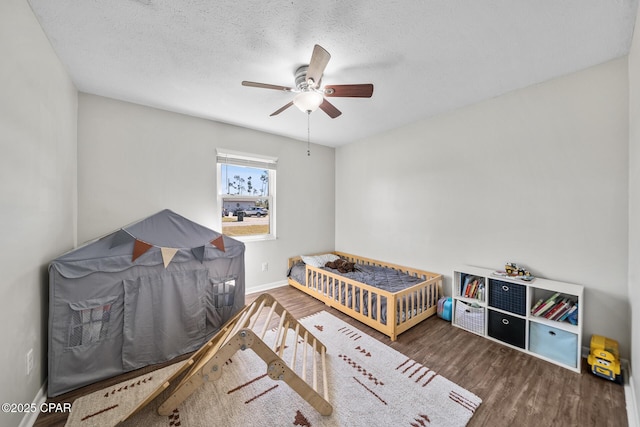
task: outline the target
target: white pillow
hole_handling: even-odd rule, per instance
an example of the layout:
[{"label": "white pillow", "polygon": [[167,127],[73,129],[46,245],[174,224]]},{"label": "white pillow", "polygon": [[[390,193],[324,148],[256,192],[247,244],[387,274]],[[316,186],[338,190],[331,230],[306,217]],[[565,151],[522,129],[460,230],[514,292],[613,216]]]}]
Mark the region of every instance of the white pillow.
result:
[{"label": "white pillow", "polygon": [[325,254],[310,256],[301,256],[301,258],[305,264],[315,267],[319,268],[320,267],[324,267],[327,262],[332,262],[340,258],[340,257],[334,254],[327,253],[329,254]]}]

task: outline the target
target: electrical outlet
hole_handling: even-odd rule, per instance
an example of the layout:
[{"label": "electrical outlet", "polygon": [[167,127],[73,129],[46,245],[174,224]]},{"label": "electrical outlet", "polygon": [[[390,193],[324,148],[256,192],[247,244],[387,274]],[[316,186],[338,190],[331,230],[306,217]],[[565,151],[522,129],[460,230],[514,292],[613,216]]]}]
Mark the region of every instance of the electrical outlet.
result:
[{"label": "electrical outlet", "polygon": [[34,368],[33,349],[30,349],[26,354],[26,375],[29,376],[32,372]]},{"label": "electrical outlet", "polygon": [[262,270],[263,272],[267,272],[268,270],[268,262],[263,262],[262,265]]}]

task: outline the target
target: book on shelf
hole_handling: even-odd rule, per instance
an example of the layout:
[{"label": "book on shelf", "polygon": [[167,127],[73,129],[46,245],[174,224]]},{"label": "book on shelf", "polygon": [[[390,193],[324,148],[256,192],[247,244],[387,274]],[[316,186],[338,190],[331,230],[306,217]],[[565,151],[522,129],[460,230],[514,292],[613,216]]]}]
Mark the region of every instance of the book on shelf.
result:
[{"label": "book on shelf", "polygon": [[534,311],[531,313],[535,316],[541,316],[543,315],[556,304],[557,300],[560,296],[560,292],[556,292],[558,293],[555,293],[550,297]]},{"label": "book on shelf", "polygon": [[565,298],[560,301],[559,301],[550,309],[544,314],[544,317],[551,320],[554,320],[559,313],[565,308],[569,301],[567,298]]},{"label": "book on shelf", "polygon": [[544,303],[544,299],[542,298],[535,303],[531,310],[531,313],[537,312],[535,311]]},{"label": "book on shelf", "polygon": [[558,320],[559,321],[565,321],[567,318],[569,316],[575,311],[578,309],[577,304],[574,304],[564,314],[562,314]]},{"label": "book on shelf", "polygon": [[577,325],[578,323],[578,306],[576,302],[575,309],[575,310],[567,316],[566,320],[570,323],[574,325]]},{"label": "book on shelf", "polygon": [[539,317],[543,317],[547,319],[560,322],[565,321],[569,322],[575,325],[577,324],[577,316],[578,304],[567,297],[560,298],[560,293],[556,293],[546,300],[542,299],[538,300],[531,310],[532,315]]},{"label": "book on shelf", "polygon": [[464,297],[466,297],[468,292],[468,288],[471,278],[471,276],[467,275],[464,277],[464,281],[460,290],[460,295]]},{"label": "book on shelf", "polygon": [[484,279],[473,276],[466,276],[461,289],[460,295],[466,298],[483,299],[484,289]]},{"label": "book on shelf", "polygon": [[541,316],[542,317],[549,319],[559,310],[562,305],[562,301],[558,301],[560,302],[554,302],[552,306],[547,309]]},{"label": "book on shelf", "polygon": [[469,293],[469,297],[472,298],[476,298],[479,285],[479,280],[477,279],[472,282],[471,288]]},{"label": "book on shelf", "polygon": [[478,279],[473,279],[469,284],[469,286],[467,286],[467,290],[465,294],[464,295],[465,297],[470,298],[473,291],[473,288],[478,281]]},{"label": "book on shelf", "polygon": [[568,300],[567,301],[563,306],[550,320],[561,321],[561,318],[571,310],[575,305],[574,301]]}]

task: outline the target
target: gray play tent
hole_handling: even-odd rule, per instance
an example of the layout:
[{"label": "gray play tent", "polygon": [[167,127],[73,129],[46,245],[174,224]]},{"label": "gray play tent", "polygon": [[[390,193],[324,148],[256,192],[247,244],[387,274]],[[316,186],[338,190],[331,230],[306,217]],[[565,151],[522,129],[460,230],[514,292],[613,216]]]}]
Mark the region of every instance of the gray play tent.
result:
[{"label": "gray play tent", "polygon": [[245,287],[244,244],[193,222],[169,210],[164,210],[63,255],[51,262],[49,269],[50,296],[48,396],[55,396],[93,382],[148,365],[162,362],[198,348],[234,314],[244,306]]}]

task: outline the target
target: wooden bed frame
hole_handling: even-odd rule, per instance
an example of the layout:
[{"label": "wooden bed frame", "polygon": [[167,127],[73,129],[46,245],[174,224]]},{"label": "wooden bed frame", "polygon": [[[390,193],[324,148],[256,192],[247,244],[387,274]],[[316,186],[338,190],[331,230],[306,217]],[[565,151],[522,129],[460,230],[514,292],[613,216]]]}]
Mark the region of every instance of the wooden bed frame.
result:
[{"label": "wooden bed frame", "polygon": [[[302,284],[289,277],[288,284],[322,301],[326,304],[373,328],[390,337],[392,341],[396,340],[398,335],[436,313],[438,297],[442,288],[442,275],[418,269],[405,267],[340,252],[331,252],[350,262],[360,265],[367,265],[387,267],[423,279],[421,282],[397,292],[389,292],[348,278],[339,274],[307,265],[305,275],[307,283]],[[371,317],[377,313],[381,313],[381,297],[386,297],[386,324],[381,322],[382,316]],[[289,269],[297,262],[301,260],[301,256],[289,258]],[[377,295],[375,304],[372,308],[372,298],[364,298],[364,290],[369,295]],[[353,296],[349,305],[349,298],[339,298],[350,291]],[[355,306],[356,294],[359,301],[358,307]],[[360,307],[367,307],[366,315]],[[337,285],[339,292],[334,291]]]}]

